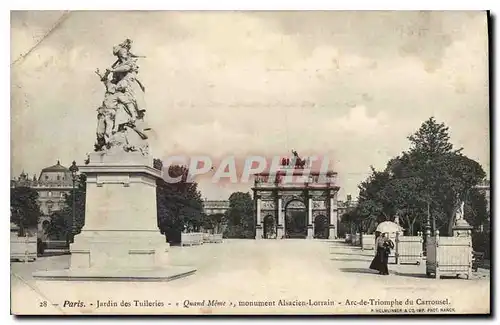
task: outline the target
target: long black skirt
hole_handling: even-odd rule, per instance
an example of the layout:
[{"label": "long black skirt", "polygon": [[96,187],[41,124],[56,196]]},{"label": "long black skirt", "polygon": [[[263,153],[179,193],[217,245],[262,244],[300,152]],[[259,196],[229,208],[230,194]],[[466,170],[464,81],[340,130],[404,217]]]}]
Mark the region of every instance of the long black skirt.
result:
[{"label": "long black skirt", "polygon": [[385,275],[389,274],[388,269],[388,259],[389,255],[384,248],[379,248],[377,249],[377,253],[376,255],[372,261],[369,267],[370,269],[378,271],[382,274]]}]

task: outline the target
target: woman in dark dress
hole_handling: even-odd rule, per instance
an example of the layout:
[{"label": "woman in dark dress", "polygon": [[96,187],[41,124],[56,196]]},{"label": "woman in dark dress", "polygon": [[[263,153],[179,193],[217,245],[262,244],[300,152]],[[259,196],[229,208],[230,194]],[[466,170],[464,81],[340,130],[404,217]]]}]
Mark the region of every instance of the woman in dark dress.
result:
[{"label": "woman in dark dress", "polygon": [[369,268],[375,270],[379,271],[379,274],[384,275],[389,275],[388,268],[388,258],[390,254],[390,250],[394,248],[394,243],[389,239],[387,234],[383,233],[382,235],[378,237],[376,247],[377,250],[376,255],[372,261]]}]

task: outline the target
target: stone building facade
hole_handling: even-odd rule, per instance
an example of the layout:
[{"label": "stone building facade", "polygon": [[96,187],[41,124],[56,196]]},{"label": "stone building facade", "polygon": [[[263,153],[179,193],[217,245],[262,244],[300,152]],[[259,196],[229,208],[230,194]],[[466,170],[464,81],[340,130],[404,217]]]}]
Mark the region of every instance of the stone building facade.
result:
[{"label": "stone building facade", "polygon": [[203,211],[206,215],[216,217],[217,220],[221,220],[220,224],[215,225],[214,229],[210,230],[216,233],[223,233],[227,226],[225,219],[220,217],[220,215],[224,215],[229,209],[230,204],[228,200],[204,200],[202,204],[203,206]]},{"label": "stone building facade", "polygon": [[229,209],[229,201],[227,200],[204,200],[202,204],[203,204],[203,209],[204,213],[208,215],[223,214]]},{"label": "stone building facade", "polygon": [[39,176],[34,175],[31,179],[26,173],[22,172],[18,178],[11,180],[11,187],[29,187],[36,190],[38,194],[38,201],[42,215],[38,224],[38,230],[39,234],[43,234],[43,230],[50,222],[50,217],[52,213],[61,210],[65,205],[65,194],[69,194],[73,187],[73,182],[71,173],[68,168],[61,165],[59,160],[56,164],[42,169]]}]

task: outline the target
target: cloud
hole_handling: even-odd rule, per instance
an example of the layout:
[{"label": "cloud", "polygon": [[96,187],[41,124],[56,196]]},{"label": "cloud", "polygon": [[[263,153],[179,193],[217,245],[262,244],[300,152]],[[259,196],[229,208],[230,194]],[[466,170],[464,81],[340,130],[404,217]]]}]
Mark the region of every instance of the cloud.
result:
[{"label": "cloud", "polygon": [[351,109],[349,115],[339,118],[337,121],[338,126],[344,131],[349,133],[366,134],[370,135],[381,131],[379,128],[383,126],[382,124],[386,122],[380,119],[384,119],[383,112],[380,112],[378,117],[372,117],[367,116],[367,112],[366,107],[362,106],[356,106]]}]

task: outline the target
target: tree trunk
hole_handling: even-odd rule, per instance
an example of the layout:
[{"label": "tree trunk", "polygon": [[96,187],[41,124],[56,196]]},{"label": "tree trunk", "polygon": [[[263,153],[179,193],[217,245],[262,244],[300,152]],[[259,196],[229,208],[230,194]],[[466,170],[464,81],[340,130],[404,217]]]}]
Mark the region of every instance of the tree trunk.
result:
[{"label": "tree trunk", "polygon": [[412,234],[412,229],[409,216],[406,213],[403,217],[406,222],[407,227],[408,225],[408,230],[410,233],[411,236]]},{"label": "tree trunk", "polygon": [[363,245],[363,222],[362,219],[359,225],[360,227],[359,233],[360,231],[360,246],[362,249]]},{"label": "tree trunk", "polygon": [[411,231],[410,235],[413,236],[414,234],[414,226],[416,219],[416,217],[414,217],[412,222],[410,224],[410,233]]}]

